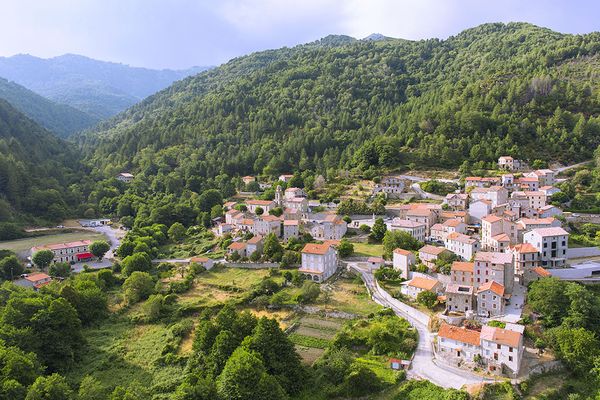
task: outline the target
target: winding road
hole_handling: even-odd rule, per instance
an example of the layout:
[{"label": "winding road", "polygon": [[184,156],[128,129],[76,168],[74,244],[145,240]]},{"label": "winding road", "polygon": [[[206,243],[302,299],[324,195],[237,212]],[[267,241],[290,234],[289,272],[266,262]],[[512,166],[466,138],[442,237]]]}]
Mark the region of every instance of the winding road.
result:
[{"label": "winding road", "polygon": [[432,346],[433,336],[428,328],[430,319],[428,315],[393,298],[388,292],[381,288],[370,271],[360,267],[359,263],[348,263],[348,267],[360,273],[374,301],[383,306],[391,308],[397,315],[408,320],[417,331],[419,336],[418,346],[407,376],[428,380],[437,385],[447,388],[460,388],[465,385],[485,383],[493,381],[464,370],[453,367],[435,359]]}]

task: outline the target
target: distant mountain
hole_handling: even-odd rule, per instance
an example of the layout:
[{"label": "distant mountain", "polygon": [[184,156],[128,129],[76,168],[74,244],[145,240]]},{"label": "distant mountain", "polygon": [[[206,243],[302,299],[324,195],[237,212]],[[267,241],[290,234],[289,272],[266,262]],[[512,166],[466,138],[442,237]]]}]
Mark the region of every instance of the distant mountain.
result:
[{"label": "distant mountain", "polygon": [[363,40],[368,41],[377,41],[389,39],[392,39],[390,38],[378,33],[374,33],[364,38]]},{"label": "distant mountain", "polygon": [[0,98],[0,223],[10,221],[42,219],[48,221],[59,221],[76,210],[80,202],[80,192],[71,185],[80,182],[83,177],[79,154],[72,145],[60,139],[34,122],[6,101]]},{"label": "distant mountain", "polygon": [[71,106],[98,119],[106,119],[120,112],[150,95],[170,85],[175,81],[208,69],[210,67],[195,67],[184,70],[156,70],[133,67],[122,64],[100,61],[78,55],[68,54],[58,57],[44,59],[28,55],[18,55],[0,58],[0,76],[13,81],[51,100]]},{"label": "distant mountain", "polygon": [[54,102],[16,83],[0,78],[0,99],[4,99],[17,109],[46,129],[55,133],[61,137],[67,137],[76,132],[86,129],[99,122],[99,119],[92,116],[70,106]]}]

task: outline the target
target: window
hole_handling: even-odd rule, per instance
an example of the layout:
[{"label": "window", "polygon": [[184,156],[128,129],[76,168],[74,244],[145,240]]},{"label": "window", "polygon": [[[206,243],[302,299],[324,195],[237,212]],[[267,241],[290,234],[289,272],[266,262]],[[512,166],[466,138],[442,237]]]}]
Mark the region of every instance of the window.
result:
[{"label": "window", "polygon": [[508,359],[511,363],[513,361],[513,357],[511,356],[509,356]]},{"label": "window", "polygon": [[513,352],[513,348],[511,347],[509,347],[509,352],[513,353],[511,352]]},{"label": "window", "polygon": [[501,349],[501,345],[499,344],[497,344],[497,349]]}]

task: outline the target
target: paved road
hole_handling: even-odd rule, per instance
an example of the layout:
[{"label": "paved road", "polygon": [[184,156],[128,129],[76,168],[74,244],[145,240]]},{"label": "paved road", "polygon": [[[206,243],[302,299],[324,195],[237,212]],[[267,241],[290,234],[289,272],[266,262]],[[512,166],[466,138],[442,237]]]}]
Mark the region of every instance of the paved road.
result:
[{"label": "paved road", "polygon": [[435,359],[432,347],[433,334],[428,330],[429,320],[428,315],[395,299],[379,286],[371,272],[362,268],[356,263],[348,263],[349,267],[360,273],[375,302],[392,309],[397,315],[406,319],[416,328],[419,336],[418,346],[408,375],[414,378],[426,379],[437,385],[447,388],[460,388],[465,385],[481,383],[489,380],[461,369],[447,365]]},{"label": "paved road", "polygon": [[441,200],[442,202],[445,198],[446,197],[427,192],[421,189],[419,182],[414,182],[416,183],[411,184],[411,187],[421,198],[426,199]]},{"label": "paved road", "polygon": [[114,259],[114,251],[119,247],[121,238],[125,235],[125,232],[119,229],[114,228],[108,225],[101,226],[89,228],[87,228],[103,234],[109,239],[110,249],[106,254],[104,258],[107,259]]},{"label": "paved road", "polygon": [[563,171],[578,167],[590,162],[590,160],[582,162],[575,164],[566,166],[554,169],[557,173],[563,172]]}]

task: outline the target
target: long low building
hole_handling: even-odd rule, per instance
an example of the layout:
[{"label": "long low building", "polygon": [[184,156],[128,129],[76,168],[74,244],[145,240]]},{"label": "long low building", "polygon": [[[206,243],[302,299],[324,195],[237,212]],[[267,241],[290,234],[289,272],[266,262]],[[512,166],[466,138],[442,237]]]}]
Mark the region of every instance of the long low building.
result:
[{"label": "long low building", "polygon": [[54,255],[53,262],[77,262],[86,261],[94,257],[89,251],[89,245],[93,242],[90,240],[79,241],[64,243],[51,244],[33,247],[30,252],[32,256],[39,251],[48,250],[52,251]]}]

